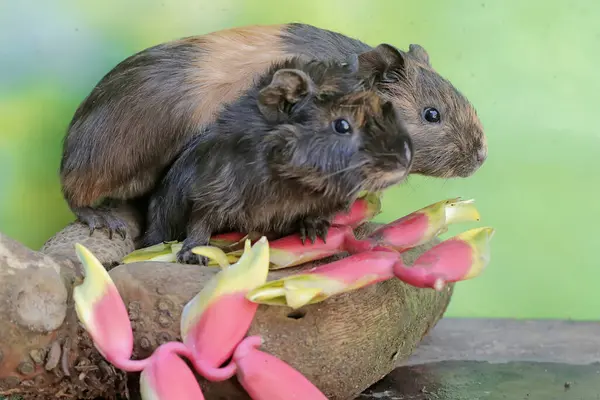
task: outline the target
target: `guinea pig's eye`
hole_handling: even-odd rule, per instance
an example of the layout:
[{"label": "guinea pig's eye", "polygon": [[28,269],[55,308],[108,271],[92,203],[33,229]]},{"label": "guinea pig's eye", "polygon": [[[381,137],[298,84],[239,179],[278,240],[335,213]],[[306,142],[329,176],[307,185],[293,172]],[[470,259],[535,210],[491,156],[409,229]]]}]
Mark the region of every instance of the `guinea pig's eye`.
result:
[{"label": "guinea pig's eye", "polygon": [[430,107],[428,107],[424,109],[423,114],[423,118],[427,121],[431,123],[436,123],[440,122],[441,116],[438,110],[434,108]]},{"label": "guinea pig's eye", "polygon": [[334,121],[333,120],[332,126],[335,132],[339,134],[348,134],[352,132],[352,128],[350,124],[346,119],[341,118]]}]

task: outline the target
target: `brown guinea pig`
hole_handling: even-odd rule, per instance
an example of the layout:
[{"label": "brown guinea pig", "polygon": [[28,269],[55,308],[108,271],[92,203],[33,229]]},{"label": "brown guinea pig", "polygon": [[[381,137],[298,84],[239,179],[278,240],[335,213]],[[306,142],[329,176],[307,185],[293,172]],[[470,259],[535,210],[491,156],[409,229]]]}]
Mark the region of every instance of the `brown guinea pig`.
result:
[{"label": "brown guinea pig", "polygon": [[487,152],[483,129],[472,105],[452,84],[437,73],[430,64],[428,55],[422,47],[413,44],[406,53],[387,44],[373,48],[358,40],[307,24],[293,24],[234,28],[165,43],[144,50],[124,60],[103,77],[76,111],[65,138],[60,173],[63,193],[70,207],[79,220],[89,225],[91,230],[103,227],[124,234],[124,223],[110,212],[110,203],[121,200],[130,201],[148,194],[166,168],[189,140],[215,119],[222,107],[235,101],[262,74],[275,62],[288,59],[293,56],[304,56],[310,59],[343,61],[353,54],[359,54],[360,74],[397,108],[413,140],[415,152],[411,173],[446,178],[471,175],[485,160]]},{"label": "brown guinea pig", "polygon": [[183,240],[183,246],[177,256],[178,262],[206,264],[206,260],[190,252],[193,247],[208,244],[211,235],[227,231],[256,232],[278,236],[299,232],[303,242],[308,237],[313,243],[318,236],[325,240],[332,215],[347,208],[361,190],[378,191],[401,182],[408,174],[412,160],[412,143],[391,102],[383,101],[375,91],[364,90],[355,65],[309,61],[296,58],[289,61],[276,63],[258,82],[237,100],[224,108],[215,122],[209,125],[204,132],[191,140],[173,164],[150,197],[147,231],[143,240],[146,246],[173,240]]}]

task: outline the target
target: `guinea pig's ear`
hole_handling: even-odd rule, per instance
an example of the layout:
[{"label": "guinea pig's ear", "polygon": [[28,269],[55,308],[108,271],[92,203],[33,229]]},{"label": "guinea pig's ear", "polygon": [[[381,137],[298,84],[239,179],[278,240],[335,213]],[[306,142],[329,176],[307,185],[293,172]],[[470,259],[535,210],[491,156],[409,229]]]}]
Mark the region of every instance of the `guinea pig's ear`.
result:
[{"label": "guinea pig's ear", "polygon": [[413,57],[430,66],[431,66],[428,53],[427,52],[423,47],[417,44],[410,44],[409,47],[409,52],[407,52],[413,56]]},{"label": "guinea pig's ear", "polygon": [[384,43],[379,45],[375,48],[367,52],[362,53],[358,57],[360,73],[371,83],[387,83],[397,81],[404,74],[405,68],[405,56],[401,51],[388,44]]},{"label": "guinea pig's ear", "polygon": [[302,71],[294,69],[282,69],[275,72],[270,84],[259,92],[258,101],[258,106],[263,115],[270,120],[277,120],[281,114],[287,113],[291,105],[295,104],[309,94],[314,92],[314,84],[311,78],[307,74]]}]

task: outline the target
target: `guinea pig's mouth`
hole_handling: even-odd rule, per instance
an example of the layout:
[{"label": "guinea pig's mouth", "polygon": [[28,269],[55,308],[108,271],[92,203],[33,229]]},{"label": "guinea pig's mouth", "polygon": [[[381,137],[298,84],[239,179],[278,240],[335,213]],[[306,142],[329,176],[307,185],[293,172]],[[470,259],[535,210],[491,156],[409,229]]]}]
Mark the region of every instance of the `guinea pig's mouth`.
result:
[{"label": "guinea pig's mouth", "polygon": [[473,175],[480,169],[481,165],[465,165],[461,167],[457,168],[453,171],[449,171],[450,175],[450,177],[467,178],[471,177]]},{"label": "guinea pig's mouth", "polygon": [[405,180],[408,175],[409,170],[402,168],[400,169],[396,169],[392,171],[383,172],[378,178],[377,180],[382,189],[399,184]]}]

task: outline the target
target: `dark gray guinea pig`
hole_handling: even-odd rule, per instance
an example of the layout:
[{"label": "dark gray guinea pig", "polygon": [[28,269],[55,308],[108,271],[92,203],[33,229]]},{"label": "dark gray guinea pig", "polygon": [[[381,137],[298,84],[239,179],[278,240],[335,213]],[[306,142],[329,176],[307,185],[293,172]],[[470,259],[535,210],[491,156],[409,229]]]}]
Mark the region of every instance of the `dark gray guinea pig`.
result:
[{"label": "dark gray guinea pig", "polygon": [[298,232],[303,242],[308,238],[313,242],[319,237],[325,239],[333,215],[347,208],[361,190],[378,191],[402,182],[409,173],[413,157],[412,142],[392,103],[381,99],[378,93],[365,87],[360,77],[356,57],[349,63],[318,62],[294,58],[288,61],[276,63],[239,99],[224,109],[202,134],[191,139],[164,176],[150,198],[147,230],[143,240],[145,246],[173,240],[183,241],[183,247],[177,256],[179,262],[205,264],[207,260],[192,253],[192,247],[207,245],[212,235],[228,231],[269,233],[280,236]]}]

